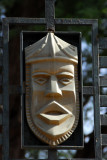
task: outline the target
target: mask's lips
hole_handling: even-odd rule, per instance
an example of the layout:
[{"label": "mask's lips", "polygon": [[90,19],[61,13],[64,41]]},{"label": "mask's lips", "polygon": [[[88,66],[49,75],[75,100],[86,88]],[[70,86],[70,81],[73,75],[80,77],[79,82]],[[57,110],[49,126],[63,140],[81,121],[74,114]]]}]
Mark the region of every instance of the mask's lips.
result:
[{"label": "mask's lips", "polygon": [[39,111],[37,114],[38,117],[45,122],[49,124],[59,125],[60,124],[66,120],[68,118],[72,116],[72,113],[67,109],[60,104],[55,101],[52,102],[45,106],[40,110]]}]

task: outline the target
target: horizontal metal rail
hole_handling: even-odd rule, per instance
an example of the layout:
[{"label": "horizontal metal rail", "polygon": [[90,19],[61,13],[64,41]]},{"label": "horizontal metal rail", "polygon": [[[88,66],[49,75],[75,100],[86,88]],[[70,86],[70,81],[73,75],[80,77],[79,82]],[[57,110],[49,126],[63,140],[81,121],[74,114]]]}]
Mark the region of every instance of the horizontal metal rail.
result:
[{"label": "horizontal metal rail", "polygon": [[102,145],[107,145],[107,134],[103,134],[101,135],[102,139]]},{"label": "horizontal metal rail", "polygon": [[99,67],[102,68],[107,68],[107,56],[100,56],[99,59]]},{"label": "horizontal metal rail", "polygon": [[99,48],[102,49],[107,49],[107,37],[103,38],[100,38],[99,41]]},{"label": "horizontal metal rail", "polygon": [[[99,21],[96,19],[78,19],[72,18],[74,19],[67,18],[69,19],[65,18],[67,19],[63,18],[56,18],[54,19],[55,25],[91,25]],[[34,24],[38,25],[39,24],[46,24],[46,19],[44,18],[22,18],[18,17],[12,18],[14,17],[7,17],[9,18],[5,18],[7,22],[7,23],[12,24],[20,24],[18,25],[25,24],[29,24],[27,25],[32,24],[32,25]]]},{"label": "horizontal metal rail", "polygon": [[100,107],[107,107],[107,95],[100,95]]},{"label": "horizontal metal rail", "polygon": [[107,126],[107,115],[105,114],[106,115],[101,115],[101,125]]},{"label": "horizontal metal rail", "polygon": [[100,76],[100,86],[105,87],[107,86],[107,76]]},{"label": "horizontal metal rail", "polygon": [[[62,159],[65,160],[96,160],[93,158],[71,158],[69,159]],[[12,160],[26,160],[24,159],[9,159]],[[37,160],[35,159],[29,159],[32,160]],[[45,160],[43,159],[37,159],[40,160]],[[58,160],[60,160],[59,158]],[[48,159],[47,158],[47,160],[48,160]]]},{"label": "horizontal metal rail", "polygon": [[56,18],[55,20],[55,24],[62,25],[91,25],[99,21],[96,19],[92,20],[94,19],[90,20],[92,19],[78,19],[72,18],[74,19],[70,18],[72,19],[67,18],[63,19],[65,18]]},{"label": "horizontal metal rail", "polygon": [[28,24],[29,25],[30,24],[32,25],[35,24],[33,25],[37,24],[35,25],[42,24],[46,24],[46,19],[44,18],[22,18],[18,17],[12,18],[14,17],[7,17],[9,18],[5,18],[6,22],[10,24],[20,24],[18,25],[24,24]]}]

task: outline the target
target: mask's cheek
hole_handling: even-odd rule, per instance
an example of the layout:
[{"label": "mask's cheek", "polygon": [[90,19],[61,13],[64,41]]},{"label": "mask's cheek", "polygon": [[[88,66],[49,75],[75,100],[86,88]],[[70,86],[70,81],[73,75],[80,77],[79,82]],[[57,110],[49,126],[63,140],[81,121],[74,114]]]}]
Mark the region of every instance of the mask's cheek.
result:
[{"label": "mask's cheek", "polygon": [[69,84],[64,86],[61,88],[62,92],[62,99],[60,100],[59,98],[59,102],[63,105],[68,109],[73,112],[74,111],[75,113],[74,109],[75,110],[74,108],[76,107],[76,92],[75,83],[73,80],[73,82]]},{"label": "mask's cheek", "polygon": [[75,81],[73,79],[72,82],[66,85],[59,84],[60,89],[63,91],[74,91],[75,93]]},{"label": "mask's cheek", "polygon": [[36,92],[41,91],[45,91],[46,89],[46,84],[41,85],[37,83],[33,80],[32,79],[31,86],[31,92],[35,92],[36,90]]},{"label": "mask's cheek", "polygon": [[47,98],[45,96],[46,85],[39,86],[41,85],[37,84],[33,81],[32,80],[31,87],[31,94],[30,98],[31,104],[31,114],[34,115],[35,115],[36,112],[47,103]]},{"label": "mask's cheek", "polygon": [[76,96],[74,91],[67,91],[63,90],[62,92],[62,96],[63,95],[61,99],[60,98],[56,101],[62,105],[74,114],[76,113]]},{"label": "mask's cheek", "polygon": [[33,93],[32,91],[31,98],[31,111],[33,115],[35,113],[45,105],[46,105],[48,101],[47,97],[45,97],[45,93],[42,91],[34,91]]}]

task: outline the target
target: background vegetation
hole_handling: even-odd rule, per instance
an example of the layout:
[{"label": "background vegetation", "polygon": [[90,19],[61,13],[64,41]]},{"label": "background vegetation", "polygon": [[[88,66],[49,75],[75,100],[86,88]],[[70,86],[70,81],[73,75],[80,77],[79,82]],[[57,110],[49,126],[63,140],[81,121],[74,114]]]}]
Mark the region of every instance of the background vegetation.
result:
[{"label": "background vegetation", "polygon": [[[95,19],[99,19],[99,37],[107,37],[107,0],[81,0],[83,1],[77,0],[57,0],[55,6],[55,14],[56,18],[78,18]],[[10,97],[10,157],[15,158],[21,158],[25,157],[28,159],[33,157],[37,159],[38,158],[47,158],[47,151],[41,151],[27,150],[25,151],[19,148],[21,147],[20,140],[21,142],[20,133],[21,120],[20,115],[20,98],[18,94]],[[31,17],[36,17],[40,18],[45,17],[45,0],[0,0],[0,14],[1,18],[5,17],[28,17],[33,18]],[[85,135],[84,149],[80,151],[73,151],[71,150],[67,151],[63,150],[58,152],[59,158],[70,158],[75,157],[80,158],[90,158],[94,157],[94,147],[93,130],[94,126],[93,117],[93,97],[88,96],[84,96],[84,137]],[[20,74],[19,56],[20,48],[20,41],[19,37],[22,30],[31,30],[38,31],[45,30],[45,26],[26,26],[22,25],[20,26],[10,25],[10,40],[9,44],[10,44],[9,48],[10,54],[10,84],[20,84],[20,78],[19,80]],[[84,85],[92,85],[92,57],[91,34],[91,27],[77,27],[71,26],[73,27],[67,26],[68,27],[56,26],[56,31],[60,30],[69,31],[77,31],[82,32],[82,43],[83,65],[83,80]],[[105,160],[107,157],[107,149],[105,146],[103,149],[103,156]],[[106,70],[101,70],[99,75],[107,74]],[[101,93],[105,94],[107,93],[106,89],[101,89]],[[100,55],[106,55],[106,51],[100,51]],[[107,112],[105,109],[101,109],[101,114]]]}]

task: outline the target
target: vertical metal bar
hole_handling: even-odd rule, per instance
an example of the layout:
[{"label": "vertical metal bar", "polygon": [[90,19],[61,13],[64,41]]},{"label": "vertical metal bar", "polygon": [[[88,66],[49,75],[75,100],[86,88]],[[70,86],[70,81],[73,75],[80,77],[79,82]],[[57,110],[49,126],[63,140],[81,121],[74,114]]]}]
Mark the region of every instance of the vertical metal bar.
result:
[{"label": "vertical metal bar", "polygon": [[57,149],[49,149],[48,152],[48,160],[58,160],[57,153]]},{"label": "vertical metal bar", "polygon": [[24,109],[23,101],[24,97],[23,96],[23,32],[21,32],[20,35],[20,79],[21,93],[20,97],[21,99],[21,123],[22,121],[21,130],[21,144],[23,147],[24,143],[24,135],[23,137],[24,133],[24,126],[23,128],[24,124],[24,118],[23,113],[24,115],[24,111],[23,107]]},{"label": "vertical metal bar", "polygon": [[92,39],[93,53],[92,57],[93,61],[93,77],[94,93],[94,126],[95,124],[94,129],[94,139],[95,143],[94,141],[95,145],[95,157],[97,160],[101,160],[102,158],[101,140],[100,135],[101,134],[100,127],[100,114],[99,99],[99,78],[98,80],[99,76],[99,68],[98,70],[99,63],[98,48],[98,23],[97,21],[93,23],[92,28]]},{"label": "vertical metal bar", "polygon": [[47,27],[46,25],[48,31],[55,31],[55,24],[54,23],[55,13],[54,9],[55,11],[54,6],[55,0],[45,0],[45,13],[46,23]]},{"label": "vertical metal bar", "polygon": [[3,30],[3,148],[2,152],[3,150],[2,160],[8,160],[9,158],[9,62],[8,47],[8,40],[9,30],[9,26],[6,20],[7,19],[3,19],[3,26],[2,24]]}]

